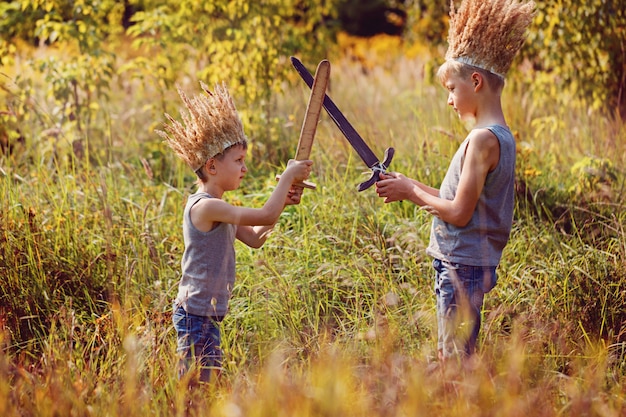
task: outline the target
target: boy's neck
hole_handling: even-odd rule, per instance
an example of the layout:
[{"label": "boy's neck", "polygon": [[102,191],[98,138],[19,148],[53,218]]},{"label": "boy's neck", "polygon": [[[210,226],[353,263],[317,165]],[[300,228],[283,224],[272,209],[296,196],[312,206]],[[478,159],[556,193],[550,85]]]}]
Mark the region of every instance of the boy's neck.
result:
[{"label": "boy's neck", "polygon": [[209,182],[203,182],[205,183],[201,183],[198,189],[198,192],[201,192],[206,193],[210,195],[215,198],[222,199],[223,194],[224,190]]},{"label": "boy's neck", "polygon": [[488,100],[483,100],[482,104],[477,110],[474,128],[483,128],[492,125],[498,125],[507,126],[506,122],[499,97]]}]

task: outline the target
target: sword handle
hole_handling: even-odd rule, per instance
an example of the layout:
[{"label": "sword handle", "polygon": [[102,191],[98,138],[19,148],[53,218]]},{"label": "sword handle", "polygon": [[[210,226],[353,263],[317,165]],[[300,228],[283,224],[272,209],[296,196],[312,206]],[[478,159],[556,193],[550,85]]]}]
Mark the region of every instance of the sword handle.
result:
[{"label": "sword handle", "polygon": [[363,182],[359,184],[357,188],[359,192],[366,190],[380,179],[379,173],[385,173],[387,168],[390,164],[395,152],[394,148],[390,147],[385,150],[384,157],[384,161],[378,164],[371,167],[372,171],[372,174],[368,180]]},{"label": "sword handle", "polygon": [[[316,189],[316,184],[312,182],[308,181],[304,180],[306,181],[299,182],[295,182],[291,185],[295,186],[299,186],[305,188],[312,189]],[[275,176],[276,180],[280,180],[281,176],[280,174],[279,174]]]}]

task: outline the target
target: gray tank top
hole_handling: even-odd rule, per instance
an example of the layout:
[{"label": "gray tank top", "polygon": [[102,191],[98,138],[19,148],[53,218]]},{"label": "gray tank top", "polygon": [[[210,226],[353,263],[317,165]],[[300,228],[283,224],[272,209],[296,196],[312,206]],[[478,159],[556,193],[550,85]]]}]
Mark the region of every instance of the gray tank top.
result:
[{"label": "gray tank top", "polygon": [[[487,175],[484,187],[470,222],[464,227],[458,227],[443,221],[437,217],[433,218],[430,236],[430,242],[426,252],[434,258],[454,263],[475,266],[495,266],[499,264],[503,249],[508,241],[512,224],[514,205],[514,187],[516,150],[514,137],[508,128],[500,125],[486,127],[498,138],[500,145],[500,156],[498,164],[494,170]],[[454,156],[439,190],[439,197],[450,200],[454,199],[460,178],[464,158],[469,139],[465,139]]]},{"label": "gray tank top", "polygon": [[228,305],[235,279],[235,257],[234,242],[236,237],[237,225],[221,223],[208,232],[201,232],[193,226],[190,216],[191,208],[201,199],[214,197],[206,193],[195,193],[189,197],[183,213],[183,235],[185,247],[181,263],[182,269],[182,276],[178,289],[178,293],[174,303],[175,307],[182,306],[188,313],[203,316],[222,317],[228,312]]}]

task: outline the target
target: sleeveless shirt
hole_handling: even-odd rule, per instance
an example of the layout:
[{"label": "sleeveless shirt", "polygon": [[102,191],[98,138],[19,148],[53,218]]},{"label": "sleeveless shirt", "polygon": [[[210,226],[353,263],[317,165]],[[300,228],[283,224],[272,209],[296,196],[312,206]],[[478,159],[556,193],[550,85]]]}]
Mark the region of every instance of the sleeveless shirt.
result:
[{"label": "sleeveless shirt", "polygon": [[206,193],[195,193],[188,198],[183,215],[183,235],[185,247],[181,262],[182,274],[178,289],[178,293],[174,303],[175,307],[181,306],[190,314],[213,317],[222,317],[228,312],[228,305],[235,279],[235,256],[234,243],[238,226],[221,222],[209,232],[198,231],[192,223],[190,215],[191,209],[196,203],[202,199],[214,197]]},{"label": "sleeveless shirt", "polygon": [[[437,217],[433,218],[430,236],[430,242],[426,252],[434,258],[445,261],[472,266],[497,266],[500,261],[503,249],[508,241],[511,229],[514,209],[514,186],[516,149],[514,137],[508,128],[500,125],[493,125],[486,128],[498,138],[500,146],[500,157],[496,168],[487,174],[485,183],[470,222],[465,227],[458,227],[443,221]],[[453,158],[439,190],[439,197],[449,200],[454,199],[461,174],[465,153],[470,138],[466,138],[457,151]]]}]

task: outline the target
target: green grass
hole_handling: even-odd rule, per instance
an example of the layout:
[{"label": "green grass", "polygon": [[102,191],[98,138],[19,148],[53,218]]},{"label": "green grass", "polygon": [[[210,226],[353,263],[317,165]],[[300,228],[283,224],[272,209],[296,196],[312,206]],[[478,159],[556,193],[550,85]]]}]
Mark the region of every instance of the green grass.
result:
[{"label": "green grass", "polygon": [[[433,369],[436,329],[430,260],[424,253],[429,238],[430,216],[409,203],[384,204],[372,190],[355,191],[365,168],[326,115],[322,117],[312,155],[317,190],[306,190],[301,205],[288,208],[265,246],[257,251],[238,244],[238,275],[230,312],[222,327],[227,368],[220,384],[190,391],[173,376],[175,336],[169,315],[178,277],[182,243],[180,224],[185,197],[193,190],[193,178],[152,132],[158,124],[149,94],[115,94],[84,144],[87,155],[82,159],[72,158],[71,131],[56,141],[56,158],[35,121],[21,124],[27,145],[0,159],[1,230],[0,262],[1,296],[0,415],[72,415],[361,416],[474,415],[497,416],[621,416],[626,412],[625,243],[624,175],[626,136],[623,124],[545,103],[530,105],[505,91],[505,112],[519,140],[518,178],[527,188],[518,195],[513,231],[499,270],[499,284],[487,297],[480,353],[472,369]],[[333,61],[331,97],[381,158],[388,145],[397,149],[391,168],[437,186],[466,131],[445,104],[445,91],[424,81],[420,61],[398,60],[393,72],[376,68],[366,75],[349,62]],[[295,149],[308,92],[298,84],[277,97],[271,147],[261,144],[262,134],[251,130],[250,171],[241,189],[226,196],[234,203],[260,207],[271,191],[275,176]],[[608,158],[615,176],[605,178],[592,169],[572,170],[576,162]],[[43,97],[36,97],[41,114],[50,115]]]}]

